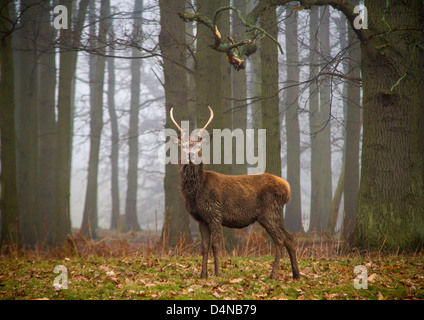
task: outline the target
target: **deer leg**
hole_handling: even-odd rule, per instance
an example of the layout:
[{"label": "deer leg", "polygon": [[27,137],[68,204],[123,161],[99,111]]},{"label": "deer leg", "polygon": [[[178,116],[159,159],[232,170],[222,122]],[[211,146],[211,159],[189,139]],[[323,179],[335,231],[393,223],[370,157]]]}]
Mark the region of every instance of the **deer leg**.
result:
[{"label": "deer leg", "polygon": [[211,233],[208,225],[204,222],[199,222],[199,228],[201,235],[201,250],[203,262],[202,260],[202,266],[201,277],[203,278],[207,278],[208,276],[207,264],[208,262],[208,254],[210,246],[211,238]]},{"label": "deer leg", "polygon": [[272,280],[277,278],[282,249],[284,245],[284,235],[278,223],[278,219],[272,219],[266,215],[263,215],[258,221],[262,227],[263,227],[272,238],[275,245],[275,260],[274,260],[270,277]]},{"label": "deer leg", "polygon": [[281,229],[285,236],[285,239],[284,244],[288,252],[290,258],[292,269],[293,277],[294,279],[298,279],[300,278],[300,274],[297,262],[296,256],[296,252],[294,248],[294,240],[292,234],[291,234],[285,230],[284,226],[281,223]]},{"label": "deer leg", "polygon": [[218,225],[214,224],[211,227],[212,245],[212,249],[214,257],[215,276],[219,276],[219,257],[221,249],[222,241],[222,229],[221,225]]}]

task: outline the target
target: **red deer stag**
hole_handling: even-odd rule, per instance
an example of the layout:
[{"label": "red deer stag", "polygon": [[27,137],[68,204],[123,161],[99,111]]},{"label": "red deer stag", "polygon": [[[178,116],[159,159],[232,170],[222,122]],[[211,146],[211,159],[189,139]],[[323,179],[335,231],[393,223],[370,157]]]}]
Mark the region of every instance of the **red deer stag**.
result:
[{"label": "red deer stag", "polygon": [[222,226],[233,228],[244,228],[257,221],[266,230],[273,240],[276,246],[275,259],[270,276],[273,280],[277,277],[279,262],[283,247],[287,249],[291,262],[293,278],[298,279],[300,275],[297,263],[293,236],[285,228],[281,216],[284,205],[290,200],[290,188],[289,183],[277,176],[267,173],[255,175],[226,175],[211,171],[205,170],[201,158],[202,138],[201,133],[206,130],[213,118],[213,110],[209,107],[210,117],[206,125],[199,131],[198,136],[189,136],[182,130],[173,117],[173,108],[170,112],[171,119],[182,135],[173,140],[181,146],[182,152],[181,157],[185,157],[185,164],[180,164],[180,188],[185,201],[186,210],[198,221],[202,239],[201,247],[203,259],[201,277],[207,277],[208,252],[211,244],[214,257],[215,276],[219,276],[219,255],[222,243]]}]

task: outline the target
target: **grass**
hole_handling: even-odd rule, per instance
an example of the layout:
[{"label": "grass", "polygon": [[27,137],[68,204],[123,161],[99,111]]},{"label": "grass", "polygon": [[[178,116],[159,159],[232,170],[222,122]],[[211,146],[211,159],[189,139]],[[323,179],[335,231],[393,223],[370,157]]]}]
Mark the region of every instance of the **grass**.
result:
[{"label": "grass", "polygon": [[[137,246],[121,240],[92,242],[86,240],[84,245],[74,245],[73,249],[65,248],[54,253],[45,253],[38,251],[0,255],[0,299],[57,299],[61,300],[86,299],[118,300],[125,299],[247,299],[273,300],[281,299],[298,300],[317,299],[321,300],[360,299],[390,300],[395,299],[424,299],[424,259],[422,255],[397,255],[383,256],[379,254],[338,254],[329,250],[328,244],[317,243],[317,247],[322,249],[325,254],[318,255],[317,251],[305,245],[298,246],[298,259],[301,276],[300,280],[292,280],[290,262],[285,254],[280,264],[279,279],[269,280],[273,258],[270,254],[224,254],[221,260],[221,277],[213,276],[213,260],[209,261],[209,279],[199,279],[201,268],[201,258],[194,247],[178,252],[172,252]],[[355,275],[354,267],[361,264],[367,268],[368,289],[355,289],[354,284]],[[68,274],[68,289],[63,289],[53,287],[55,278],[63,274],[52,272],[58,264],[66,267]]]}]

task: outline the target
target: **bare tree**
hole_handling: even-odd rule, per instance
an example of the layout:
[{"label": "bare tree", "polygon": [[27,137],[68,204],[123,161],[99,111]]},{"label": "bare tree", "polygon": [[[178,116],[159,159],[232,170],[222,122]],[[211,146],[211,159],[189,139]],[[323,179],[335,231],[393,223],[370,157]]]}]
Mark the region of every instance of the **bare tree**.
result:
[{"label": "bare tree", "polygon": [[[98,40],[96,41],[99,45],[100,55],[91,57],[90,66],[90,107],[90,151],[88,169],[87,185],[84,210],[81,231],[84,235],[92,238],[96,238],[97,220],[98,178],[99,158],[99,154],[101,135],[103,124],[103,94],[105,67],[106,60],[105,55],[106,50],[105,46],[108,30],[108,19],[106,19],[110,14],[110,1],[106,0],[101,2],[100,16],[100,20],[98,32]],[[94,1],[91,2],[90,21],[94,13]],[[94,21],[89,22],[94,23]]]},{"label": "bare tree", "polygon": [[[136,58],[140,58],[140,51],[136,48],[132,48],[132,57],[137,59],[131,60],[131,92],[130,115],[130,123],[128,135],[128,144],[129,148],[127,182],[127,188],[125,208],[125,225],[123,228],[125,231],[134,230],[136,231],[140,229],[137,219],[137,204],[138,182],[138,167],[139,147],[138,145],[139,141],[138,137],[139,125],[140,90],[140,76],[141,60]],[[134,29],[133,34],[139,41],[142,34],[142,23],[141,23],[143,7],[143,0],[135,0],[133,14],[132,16]]]},{"label": "bare tree", "polygon": [[302,231],[301,212],[301,189],[300,166],[300,132],[298,116],[299,104],[299,65],[297,18],[297,12],[292,11],[293,6],[288,6],[286,10],[285,28],[286,50],[287,57],[286,61],[287,79],[287,89],[284,95],[286,112],[285,120],[286,124],[287,146],[287,179],[290,183],[292,195],[291,200],[287,207],[285,215],[285,222],[287,229],[293,232],[297,232]]}]

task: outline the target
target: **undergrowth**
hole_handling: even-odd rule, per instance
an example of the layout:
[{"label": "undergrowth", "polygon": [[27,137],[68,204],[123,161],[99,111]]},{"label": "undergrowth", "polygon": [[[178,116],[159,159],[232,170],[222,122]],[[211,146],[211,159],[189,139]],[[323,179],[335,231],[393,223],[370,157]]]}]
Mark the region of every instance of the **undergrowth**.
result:
[{"label": "undergrowth", "polygon": [[[328,299],[424,299],[424,260],[421,253],[410,255],[401,253],[396,255],[385,255],[380,252],[367,253],[346,250],[341,242],[325,238],[297,235],[297,252],[301,280],[292,280],[290,263],[286,252],[281,260],[278,280],[269,280],[273,259],[273,245],[263,233],[256,232],[248,235],[244,242],[229,252],[224,251],[220,262],[221,276],[213,276],[213,259],[209,255],[209,279],[200,279],[201,263],[198,243],[181,243],[171,249],[158,239],[135,234],[120,237],[104,234],[101,240],[89,240],[77,233],[61,248],[46,248],[42,246],[28,250],[14,247],[2,248],[0,259],[0,299],[179,299]],[[354,268],[360,264],[366,268],[367,289],[356,289],[354,285],[355,277]],[[63,266],[67,271],[67,288],[63,288],[63,280],[59,281],[59,286],[54,286],[55,279],[64,273],[54,273],[55,266]]]}]

